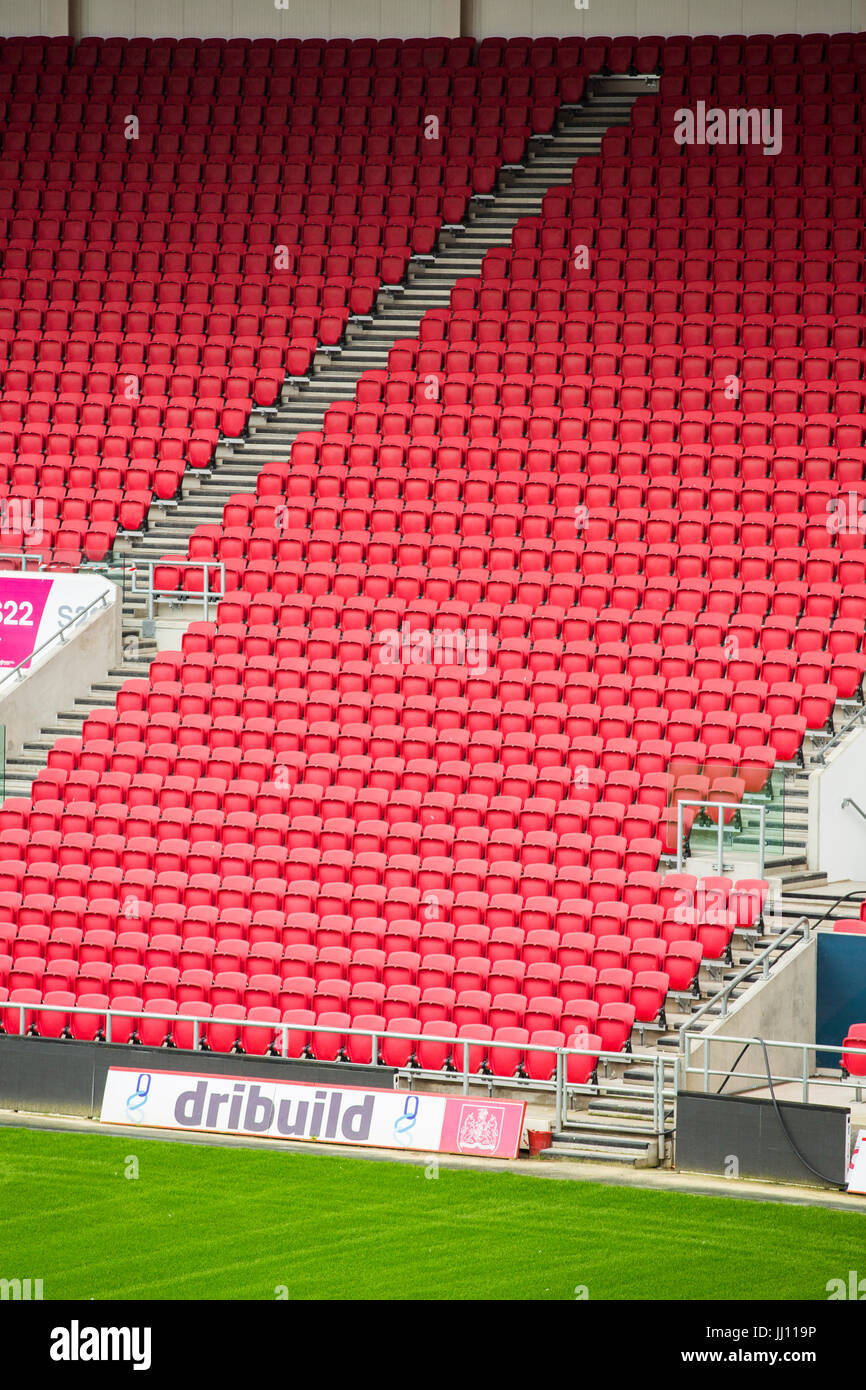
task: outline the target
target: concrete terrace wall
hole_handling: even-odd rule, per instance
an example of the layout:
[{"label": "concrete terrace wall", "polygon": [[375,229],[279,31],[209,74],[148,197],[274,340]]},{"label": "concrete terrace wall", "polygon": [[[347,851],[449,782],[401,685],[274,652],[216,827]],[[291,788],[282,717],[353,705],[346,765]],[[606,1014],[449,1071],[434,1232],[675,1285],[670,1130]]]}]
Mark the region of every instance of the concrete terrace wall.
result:
[{"label": "concrete terrace wall", "polygon": [[574,0],[464,0],[464,32],[480,38],[491,35],[512,36],[616,35],[735,34],[833,32],[858,32],[866,28],[866,0],[741,0],[587,0],[585,8],[577,8]]},{"label": "concrete terrace wall", "polygon": [[415,37],[472,35],[480,39],[486,36],[645,35],[759,33],[860,32],[866,30],[866,0],[580,0],[582,8],[573,0],[280,0],[281,9],[274,0],[127,0],[0,0],[0,33],[90,36],[160,37]]},{"label": "concrete terrace wall", "polygon": [[324,37],[457,37],[460,33],[460,0],[283,0],[284,8],[278,8],[273,0],[172,0],[78,0],[79,21],[75,36],[184,37]]},{"label": "concrete terrace wall", "polygon": [[108,592],[108,607],[96,609],[78,629],[72,628],[67,641],[49,650],[44,660],[20,681],[15,677],[0,687],[0,723],[6,726],[6,756],[17,756],[25,742],[34,738],[42,728],[54,723],[59,712],[70,707],[74,699],[87,694],[94,682],[103,679],[109,669],[117,663],[121,654],[122,628],[122,608],[117,587],[109,581],[105,581]]},{"label": "concrete terrace wall", "polygon": [[40,35],[54,37],[67,35],[71,32],[69,22],[70,0],[0,0],[0,33],[4,36],[17,36]]}]

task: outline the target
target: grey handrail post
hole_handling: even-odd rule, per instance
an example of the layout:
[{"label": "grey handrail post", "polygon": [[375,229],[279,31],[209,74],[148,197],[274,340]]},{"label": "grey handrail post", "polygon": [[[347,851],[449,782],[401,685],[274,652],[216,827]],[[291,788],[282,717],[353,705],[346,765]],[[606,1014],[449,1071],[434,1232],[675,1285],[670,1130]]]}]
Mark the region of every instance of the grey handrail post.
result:
[{"label": "grey handrail post", "polygon": [[193,1020],[193,1050],[197,1051],[199,1047],[199,1021],[196,1016]]},{"label": "grey handrail post", "polygon": [[209,566],[205,563],[204,570],[204,582],[203,586],[204,602],[204,621],[208,621],[209,611],[208,605],[209,593]]},{"label": "grey handrail post", "polygon": [[683,869],[683,852],[684,848],[683,839],[683,830],[684,826],[683,817],[683,804],[680,800],[677,804],[677,872],[681,873]]},{"label": "grey handrail post", "polygon": [[287,1058],[288,1038],[288,1033],[289,1029],[287,1024],[283,1023],[281,1026],[281,1055],[284,1059]]},{"label": "grey handrail post", "polygon": [[718,834],[717,857],[717,874],[722,877],[723,869],[723,842],[724,820],[724,812],[720,807],[718,815]]},{"label": "grey handrail post", "polygon": [[463,1044],[462,1073],[462,1092],[465,1096],[469,1094],[469,1041],[468,1037]]},{"label": "grey handrail post", "polygon": [[[765,855],[766,843],[766,815],[767,809],[765,805],[760,806],[760,820],[758,854],[758,878],[763,880],[764,874]],[[783,823],[783,847],[784,845],[784,821]]]},{"label": "grey handrail post", "polygon": [[658,1157],[660,1162],[664,1159],[664,1058],[658,1054],[655,1059],[655,1070],[654,1079],[656,1110],[656,1126],[659,1149]]},{"label": "grey handrail post", "polygon": [[808,1049],[808,1045],[803,1043],[802,1054],[802,1100],[804,1104],[808,1104],[809,1088]]},{"label": "grey handrail post", "polygon": [[106,1043],[111,1043],[112,1039],[111,1035],[112,1033],[112,1014],[110,1008],[106,1012]]},{"label": "grey handrail post", "polygon": [[557,1133],[562,1130],[563,1124],[563,1055],[557,1047],[556,1052],[556,1127]]}]

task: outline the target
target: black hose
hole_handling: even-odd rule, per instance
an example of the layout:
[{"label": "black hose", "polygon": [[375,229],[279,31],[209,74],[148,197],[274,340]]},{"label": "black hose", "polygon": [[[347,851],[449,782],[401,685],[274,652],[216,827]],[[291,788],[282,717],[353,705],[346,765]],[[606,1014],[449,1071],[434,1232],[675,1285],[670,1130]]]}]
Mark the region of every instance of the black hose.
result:
[{"label": "black hose", "polygon": [[755,1038],[755,1042],[759,1044],[762,1049],[770,1094],[778,1120],[784,1136],[794,1154],[808,1171],[817,1177],[823,1182],[841,1191],[847,1190],[845,1184],[839,1184],[837,1180],[829,1178],[811,1165],[796,1144],[786,1125],[774,1090],[766,1043],[762,1038]]}]

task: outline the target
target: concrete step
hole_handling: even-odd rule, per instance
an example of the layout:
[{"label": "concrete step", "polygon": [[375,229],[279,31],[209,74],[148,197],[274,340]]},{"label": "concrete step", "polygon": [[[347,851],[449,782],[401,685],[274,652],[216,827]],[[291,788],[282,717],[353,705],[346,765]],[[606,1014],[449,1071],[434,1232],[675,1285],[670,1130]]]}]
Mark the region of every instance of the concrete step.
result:
[{"label": "concrete step", "polygon": [[637,1167],[658,1166],[648,1162],[638,1163],[634,1154],[631,1150],[611,1144],[604,1147],[597,1147],[588,1145],[552,1143],[548,1148],[540,1152],[539,1158],[548,1161],[563,1159],[574,1161],[588,1161],[596,1163],[606,1163]]},{"label": "concrete step", "polygon": [[580,1134],[581,1140],[588,1143],[600,1141],[614,1137],[622,1146],[637,1149],[644,1147],[647,1141],[655,1137],[652,1114],[648,1116],[646,1122],[640,1124],[634,1116],[615,1120],[612,1116],[594,1120],[581,1111],[580,1119],[576,1123],[574,1131]]},{"label": "concrete step", "polygon": [[550,1145],[540,1156],[546,1159],[573,1159],[617,1163],[639,1167],[649,1167],[658,1166],[658,1139],[656,1134],[631,1135],[609,1127],[607,1131],[596,1129],[581,1119],[564,1130],[554,1132]]}]

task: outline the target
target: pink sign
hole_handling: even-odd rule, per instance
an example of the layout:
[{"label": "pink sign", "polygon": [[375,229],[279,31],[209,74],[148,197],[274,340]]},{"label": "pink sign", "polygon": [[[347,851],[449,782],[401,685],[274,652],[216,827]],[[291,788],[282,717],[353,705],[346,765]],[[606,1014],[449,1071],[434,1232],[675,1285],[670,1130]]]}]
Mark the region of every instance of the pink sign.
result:
[{"label": "pink sign", "polygon": [[0,573],[0,668],[13,668],[24,661],[27,665],[37,643],[40,624],[53,582],[52,578],[30,578]]},{"label": "pink sign", "polygon": [[459,1099],[448,1097],[440,1142],[440,1152],[499,1158],[516,1158],[523,1130],[525,1107],[524,1102]]}]

